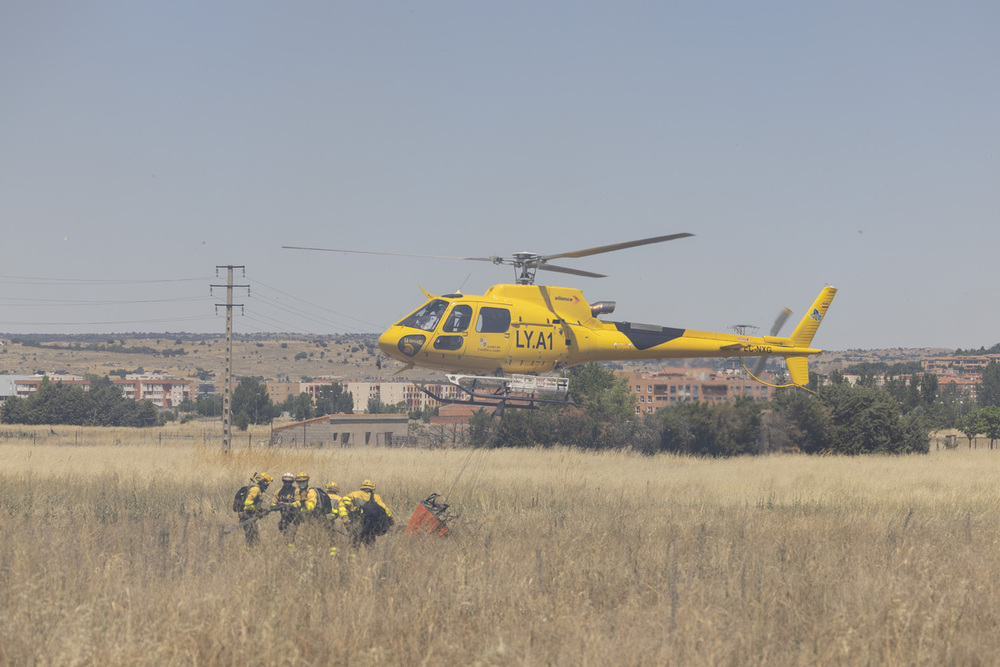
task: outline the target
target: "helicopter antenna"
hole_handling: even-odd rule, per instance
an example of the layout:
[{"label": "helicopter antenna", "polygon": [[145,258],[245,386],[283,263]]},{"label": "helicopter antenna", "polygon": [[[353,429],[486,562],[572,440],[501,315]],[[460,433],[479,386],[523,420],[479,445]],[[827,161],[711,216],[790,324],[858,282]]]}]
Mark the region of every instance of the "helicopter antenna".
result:
[{"label": "helicopter antenna", "polygon": [[730,326],[729,329],[738,335],[747,335],[748,332],[753,332],[758,331],[759,327],[749,324],[736,324]]}]

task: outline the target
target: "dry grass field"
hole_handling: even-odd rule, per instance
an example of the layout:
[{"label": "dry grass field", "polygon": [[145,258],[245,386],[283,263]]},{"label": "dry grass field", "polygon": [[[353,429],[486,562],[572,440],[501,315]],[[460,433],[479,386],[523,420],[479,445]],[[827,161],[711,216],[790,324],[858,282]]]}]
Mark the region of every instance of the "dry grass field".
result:
[{"label": "dry grass field", "polygon": [[[1000,451],[932,449],[928,456],[859,458],[783,456],[714,460],[557,450],[267,450],[237,446],[228,456],[198,430],[143,431],[82,429],[73,434],[5,427],[0,437],[0,664],[33,665],[664,665],[984,665],[1000,663],[1000,528],[998,524]],[[248,551],[240,532],[221,534],[235,523],[231,497],[252,471],[303,470],[350,488],[370,476],[401,521],[372,547],[329,554],[329,537],[302,529],[292,550],[279,538],[274,517],[263,519],[261,545]],[[463,469],[450,499],[464,512],[450,538],[410,538],[400,530],[416,503],[432,491],[446,492]]]}]

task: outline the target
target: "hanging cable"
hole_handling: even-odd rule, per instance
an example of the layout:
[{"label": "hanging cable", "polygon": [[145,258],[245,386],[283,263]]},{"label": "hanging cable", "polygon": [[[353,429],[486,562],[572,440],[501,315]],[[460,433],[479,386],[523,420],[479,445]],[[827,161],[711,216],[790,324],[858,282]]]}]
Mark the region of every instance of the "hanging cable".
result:
[{"label": "hanging cable", "polygon": [[479,460],[474,468],[474,472],[472,476],[473,480],[481,474],[485,460],[490,450],[490,445],[499,433],[503,423],[502,415],[497,421],[489,435],[485,440],[482,445],[472,447],[462,466],[453,481],[451,486],[443,497],[443,500],[447,501],[465,472],[473,458],[477,457]]},{"label": "hanging cable", "polygon": [[778,388],[799,387],[812,394],[818,395],[816,392],[803,385],[799,385],[792,383],[778,385],[766,382],[753,374],[746,366],[743,355],[739,356],[740,362],[743,368],[752,379],[765,386],[773,388]]}]

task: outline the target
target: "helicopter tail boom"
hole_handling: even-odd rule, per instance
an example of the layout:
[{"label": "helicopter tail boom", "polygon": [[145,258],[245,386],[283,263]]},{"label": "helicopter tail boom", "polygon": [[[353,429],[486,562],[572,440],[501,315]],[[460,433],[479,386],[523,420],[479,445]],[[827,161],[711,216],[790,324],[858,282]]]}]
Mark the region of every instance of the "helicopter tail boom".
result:
[{"label": "helicopter tail boom", "polygon": [[[824,318],[832,300],[838,289],[828,285],[821,292],[791,335],[790,340],[795,347],[808,348],[821,322]],[[809,383],[808,360],[806,356],[789,356],[784,357],[785,363],[792,381],[795,385],[804,386]]]},{"label": "helicopter tail boom", "polygon": [[826,286],[813,303],[809,310],[799,323],[789,338],[796,347],[809,347],[816,332],[828,309],[833,298],[837,292],[837,288],[830,286]]},{"label": "helicopter tail boom", "polygon": [[602,323],[602,327],[575,337],[582,351],[581,361],[602,360],[684,358],[689,357],[762,357],[777,355],[784,358],[793,383],[800,386],[808,384],[809,378],[807,358],[822,351],[811,347],[811,342],[837,290],[827,285],[820,293],[790,337],[768,335],[760,337],[646,325],[626,322]]}]

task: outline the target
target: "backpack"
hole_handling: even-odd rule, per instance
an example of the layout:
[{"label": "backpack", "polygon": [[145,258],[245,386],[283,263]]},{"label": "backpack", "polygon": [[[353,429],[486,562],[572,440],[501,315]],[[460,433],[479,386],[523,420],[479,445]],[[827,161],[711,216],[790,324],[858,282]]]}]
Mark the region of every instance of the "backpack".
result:
[{"label": "backpack", "polygon": [[236,492],[233,503],[233,512],[240,512],[244,511],[244,503],[249,491],[250,487],[251,486],[247,485],[242,487]]},{"label": "backpack", "polygon": [[332,510],[332,501],[326,491],[317,487],[314,487],[317,498],[317,508],[322,510],[323,515],[329,514]]},{"label": "backpack", "polygon": [[372,491],[368,500],[363,503],[360,508],[361,509],[362,531],[363,535],[382,535],[389,531],[389,518],[384,507],[374,500],[374,492]]}]

